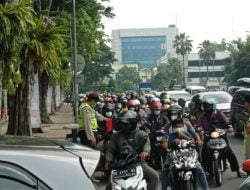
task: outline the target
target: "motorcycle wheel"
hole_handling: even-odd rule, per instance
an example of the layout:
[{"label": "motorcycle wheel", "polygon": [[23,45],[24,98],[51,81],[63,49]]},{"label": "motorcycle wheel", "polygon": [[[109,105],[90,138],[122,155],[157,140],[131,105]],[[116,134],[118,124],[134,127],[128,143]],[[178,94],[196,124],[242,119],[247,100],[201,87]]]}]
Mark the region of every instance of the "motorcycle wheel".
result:
[{"label": "motorcycle wheel", "polygon": [[221,186],[222,184],[222,173],[220,167],[219,160],[217,159],[213,161],[213,168],[215,180],[217,186]]}]

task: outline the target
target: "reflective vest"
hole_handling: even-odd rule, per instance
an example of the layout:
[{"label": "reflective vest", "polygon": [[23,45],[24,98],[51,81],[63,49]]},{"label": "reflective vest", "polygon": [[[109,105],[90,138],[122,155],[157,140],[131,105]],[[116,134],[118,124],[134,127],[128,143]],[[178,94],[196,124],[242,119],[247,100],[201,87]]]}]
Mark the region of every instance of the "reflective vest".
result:
[{"label": "reflective vest", "polygon": [[87,109],[91,111],[91,128],[94,130],[96,130],[98,126],[96,116],[95,110],[88,104],[86,103],[84,103],[80,105],[79,110],[79,114],[80,112],[78,119],[79,128],[84,128],[84,124],[82,111],[85,109]]}]

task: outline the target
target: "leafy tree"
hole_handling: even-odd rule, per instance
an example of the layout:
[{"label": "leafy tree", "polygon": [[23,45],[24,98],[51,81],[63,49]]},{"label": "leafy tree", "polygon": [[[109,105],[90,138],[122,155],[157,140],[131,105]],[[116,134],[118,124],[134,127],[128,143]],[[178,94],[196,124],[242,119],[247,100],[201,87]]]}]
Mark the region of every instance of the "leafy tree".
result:
[{"label": "leafy tree", "polygon": [[215,45],[208,40],[203,41],[200,45],[199,43],[199,52],[198,52],[201,59],[203,59],[203,62],[206,64],[207,68],[207,83],[209,78],[209,73],[208,69],[209,65],[211,62],[211,61],[215,59]]},{"label": "leafy tree", "polygon": [[185,64],[184,60],[186,55],[190,53],[192,50],[192,43],[193,41],[188,38],[190,38],[188,35],[187,37],[185,33],[181,33],[175,37],[174,44],[174,48],[176,48],[176,52],[177,54],[182,56],[182,64],[183,64],[182,68],[183,72],[182,71],[183,77],[183,85],[186,86],[185,81]]},{"label": "leafy tree", "polygon": [[244,77],[250,77],[250,53],[249,55],[250,49],[250,37],[248,36],[245,42],[240,39],[237,40],[232,42],[232,45],[234,48],[231,55],[233,60],[231,65],[226,66],[225,71],[225,81],[228,85],[232,85],[235,84],[238,79]]},{"label": "leafy tree", "polygon": [[170,83],[171,80],[176,79],[178,83],[179,82],[182,80],[182,69],[181,62],[176,58],[173,58],[169,59],[167,64],[164,64],[159,67],[158,70],[157,74],[154,76],[152,82],[154,90],[155,89],[161,90]]},{"label": "leafy tree", "polygon": [[213,43],[215,47],[215,51],[218,52],[222,52],[228,50],[228,47],[229,45],[224,38],[223,38],[220,43],[216,43],[216,42]]},{"label": "leafy tree", "polygon": [[129,80],[125,80],[121,82],[120,85],[121,89],[123,89],[123,91],[135,90],[135,85]]},{"label": "leafy tree", "polygon": [[132,67],[129,67],[125,65],[126,66],[124,66],[119,70],[118,75],[118,79],[117,81],[120,86],[121,86],[122,82],[128,80],[126,81],[130,81],[135,87],[139,82],[140,84],[141,80],[139,76],[139,73],[138,73],[136,68]]}]

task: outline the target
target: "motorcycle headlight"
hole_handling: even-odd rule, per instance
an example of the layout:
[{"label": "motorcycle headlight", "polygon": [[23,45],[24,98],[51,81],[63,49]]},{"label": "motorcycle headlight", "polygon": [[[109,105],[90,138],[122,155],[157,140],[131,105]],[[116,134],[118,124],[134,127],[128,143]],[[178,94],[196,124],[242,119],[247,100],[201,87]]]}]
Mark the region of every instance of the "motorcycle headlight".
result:
[{"label": "motorcycle headlight", "polygon": [[210,138],[214,138],[214,139],[219,137],[220,136],[219,132],[215,131],[213,132],[212,132],[210,136],[212,137]]}]

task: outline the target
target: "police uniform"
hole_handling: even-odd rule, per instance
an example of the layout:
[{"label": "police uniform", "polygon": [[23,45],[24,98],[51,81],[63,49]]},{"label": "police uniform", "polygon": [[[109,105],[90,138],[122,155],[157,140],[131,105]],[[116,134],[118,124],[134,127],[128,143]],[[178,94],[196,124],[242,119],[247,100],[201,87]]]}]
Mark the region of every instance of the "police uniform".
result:
[{"label": "police uniform", "polygon": [[78,121],[79,127],[79,135],[81,140],[81,144],[89,145],[88,144],[88,142],[95,139],[94,131],[96,131],[98,126],[96,117],[96,113],[94,109],[88,104],[87,103],[83,103],[80,105],[79,112],[80,112]]}]

